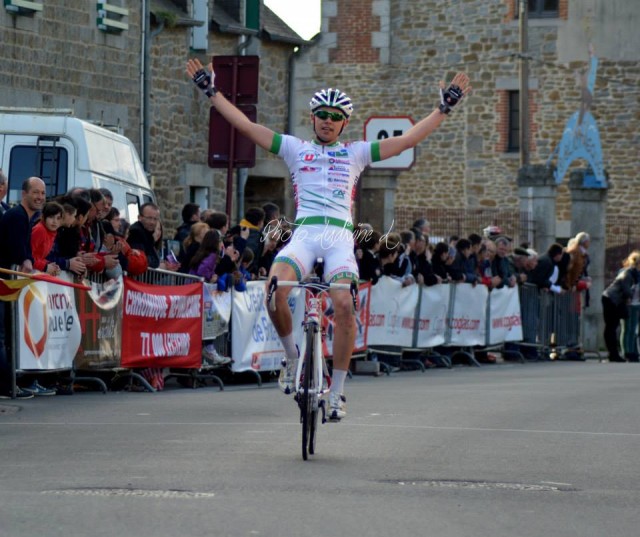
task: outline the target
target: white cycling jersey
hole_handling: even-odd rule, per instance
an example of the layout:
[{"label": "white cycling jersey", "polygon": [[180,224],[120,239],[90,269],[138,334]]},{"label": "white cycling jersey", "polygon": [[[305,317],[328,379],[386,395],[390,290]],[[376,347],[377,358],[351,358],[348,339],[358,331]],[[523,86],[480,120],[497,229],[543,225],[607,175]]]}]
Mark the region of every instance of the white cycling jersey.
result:
[{"label": "white cycling jersey", "polygon": [[[380,160],[379,143],[362,141],[347,143],[338,142],[327,146],[314,142],[304,141],[293,136],[276,134],[270,150],[284,159],[290,171],[293,184],[296,208],[296,223],[303,224],[333,223],[331,219],[337,219],[336,225],[342,226],[345,221],[352,230],[352,206],[356,191],[356,185],[363,170],[371,163]],[[327,217],[323,222],[313,217]]]},{"label": "white cycling jersey", "polygon": [[283,158],[289,168],[294,190],[296,213],[293,239],[279,254],[275,261],[288,263],[293,267],[299,280],[311,271],[317,257],[323,257],[325,264],[325,279],[329,281],[346,278],[358,278],[358,271],[353,249],[353,236],[352,207],[358,180],[363,170],[371,163],[380,160],[379,142],[358,141],[326,145],[305,141],[289,135],[275,134],[270,151]]}]

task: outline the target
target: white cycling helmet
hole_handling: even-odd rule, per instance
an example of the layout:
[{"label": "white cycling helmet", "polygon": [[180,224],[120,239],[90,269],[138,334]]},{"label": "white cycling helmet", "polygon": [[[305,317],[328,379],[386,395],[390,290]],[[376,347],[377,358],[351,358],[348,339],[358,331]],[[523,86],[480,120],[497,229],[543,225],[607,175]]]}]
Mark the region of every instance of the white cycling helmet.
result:
[{"label": "white cycling helmet", "polygon": [[337,89],[328,88],[317,91],[312,98],[309,105],[312,112],[323,106],[335,108],[339,109],[345,116],[348,120],[353,111],[353,105],[351,99],[343,92]]}]

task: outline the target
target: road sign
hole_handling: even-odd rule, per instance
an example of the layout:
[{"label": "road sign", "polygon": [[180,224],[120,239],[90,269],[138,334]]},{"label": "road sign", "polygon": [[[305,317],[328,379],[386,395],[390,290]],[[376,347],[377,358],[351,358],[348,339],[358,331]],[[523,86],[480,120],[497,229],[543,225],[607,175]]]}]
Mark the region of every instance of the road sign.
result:
[{"label": "road sign", "polygon": [[213,64],[215,76],[215,85],[232,103],[237,105],[244,104],[258,104],[259,56],[213,56]]},{"label": "road sign", "polygon": [[[255,166],[256,152],[256,146],[251,140],[240,134],[237,130],[233,129],[233,147],[231,137],[231,126],[214,107],[210,107],[210,121],[208,163],[210,168],[251,168]],[[250,120],[255,122],[257,117],[257,110],[255,105],[238,105],[238,107]]]},{"label": "road sign", "polygon": [[[212,106],[210,117],[209,166],[213,168],[220,167],[227,167],[226,212],[230,217],[232,213],[233,173],[233,167],[255,167],[255,145],[249,140],[239,134]],[[254,104],[258,102],[259,56],[214,56],[213,61],[213,67],[216,75],[215,84],[230,102],[235,105],[253,121],[256,121],[256,108]]]},{"label": "road sign", "polygon": [[[373,141],[385,139],[394,136],[400,136],[414,125],[414,121],[408,116],[372,116],[365,121],[364,130],[364,137],[366,141]],[[378,162],[370,164],[372,168],[383,169],[410,169],[415,160],[415,149],[411,148],[394,157]]]}]

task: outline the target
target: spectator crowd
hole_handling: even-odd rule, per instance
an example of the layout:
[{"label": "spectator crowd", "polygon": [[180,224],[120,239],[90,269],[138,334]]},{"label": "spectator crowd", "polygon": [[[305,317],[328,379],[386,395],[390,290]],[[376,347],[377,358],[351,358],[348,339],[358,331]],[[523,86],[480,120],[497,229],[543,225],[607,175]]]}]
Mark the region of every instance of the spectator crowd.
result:
[{"label": "spectator crowd", "polygon": [[[23,181],[21,202],[10,208],[3,200],[0,206],[0,266],[26,272],[39,271],[54,275],[66,270],[80,279],[91,273],[103,273],[106,278],[116,278],[124,272],[139,274],[151,268],[198,276],[222,291],[245,291],[247,281],[265,278],[277,254],[291,238],[293,226],[274,203],[248,208],[237,225],[230,226],[228,214],[208,209],[202,211],[197,203],[186,203],[181,211],[182,222],[171,240],[166,240],[159,206],[150,202],[140,206],[136,223],[128,223],[118,208],[113,206],[113,197],[109,190],[76,188],[61,196],[47,199],[45,183],[36,176]],[[429,286],[462,283],[487,286],[489,290],[531,283],[544,292],[561,293],[572,290],[588,290],[590,286],[588,249],[590,239],[587,233],[579,233],[565,246],[554,242],[540,255],[527,243],[517,245],[495,224],[464,237],[452,236],[446,240],[431,240],[429,221],[421,217],[408,229],[398,232],[381,233],[368,224],[359,224],[353,232],[355,253],[361,280],[376,284],[382,275],[398,280],[403,286],[418,285]],[[618,325],[625,320],[628,331],[631,324],[621,304],[629,304],[637,288],[640,257],[627,260],[623,279],[603,295],[607,344],[612,361],[625,361],[614,348]],[[1,305],[0,318],[0,396],[9,394],[5,331],[6,307]],[[20,389],[17,396],[24,397],[53,393],[35,382]],[[202,355],[216,365],[229,362],[205,344]],[[6,194],[7,179],[0,170],[0,194]],[[148,376],[161,386],[157,372],[151,371]]]}]

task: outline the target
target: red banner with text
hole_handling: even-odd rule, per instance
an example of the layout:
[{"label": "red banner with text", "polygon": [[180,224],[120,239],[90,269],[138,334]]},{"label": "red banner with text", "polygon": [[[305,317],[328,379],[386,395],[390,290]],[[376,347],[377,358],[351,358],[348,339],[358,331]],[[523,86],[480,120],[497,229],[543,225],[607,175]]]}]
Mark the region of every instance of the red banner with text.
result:
[{"label": "red banner with text", "polygon": [[125,277],[123,305],[122,340],[122,355],[121,366],[126,367],[156,367],[197,368],[201,367],[202,344],[202,282],[177,286],[161,286],[145,284]]}]

